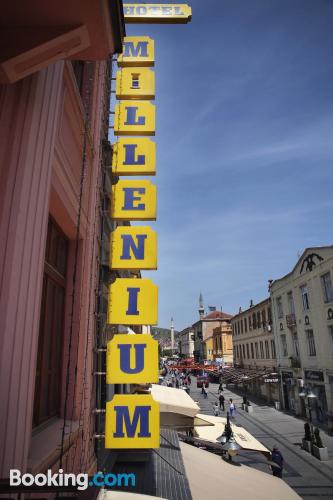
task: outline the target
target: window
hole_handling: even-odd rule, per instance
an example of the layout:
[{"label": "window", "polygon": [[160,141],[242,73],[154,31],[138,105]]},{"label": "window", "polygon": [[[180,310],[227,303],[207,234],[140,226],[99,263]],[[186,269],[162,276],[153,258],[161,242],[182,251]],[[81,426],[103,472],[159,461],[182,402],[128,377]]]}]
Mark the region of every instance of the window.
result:
[{"label": "window", "polygon": [[259,343],[255,342],[255,349],[256,357],[258,360],[259,357],[258,344]]},{"label": "window", "polygon": [[257,327],[260,328],[261,326],[261,315],[259,310],[257,313]]},{"label": "window", "polygon": [[248,317],[249,327],[250,332],[252,329],[252,321],[251,316]]},{"label": "window", "polygon": [[276,355],[275,344],[274,340],[271,340],[271,348],[272,358],[276,358]]},{"label": "window", "polygon": [[265,347],[266,359],[269,359],[270,357],[269,349],[269,345],[268,340],[265,340]]},{"label": "window", "polygon": [[237,325],[237,333],[240,334],[240,324],[238,320]]},{"label": "window", "polygon": [[251,345],[251,358],[254,359],[254,346],[252,342]]},{"label": "window", "polygon": [[312,329],[308,329],[310,330],[306,330],[306,334],[308,343],[308,350],[309,356],[316,356],[316,350],[315,343],[314,334]]},{"label": "window", "polygon": [[309,299],[308,290],[306,285],[304,285],[300,287],[301,296],[302,298],[303,310],[306,311],[310,309],[309,303]]},{"label": "window", "polygon": [[296,332],[295,334],[294,332],[293,337],[294,354],[296,358],[299,358],[299,345],[298,336]]},{"label": "window", "polygon": [[329,331],[329,335],[331,342],[332,348],[333,350],[333,325],[329,325],[328,327]]},{"label": "window", "polygon": [[271,324],[272,320],[271,308],[270,307],[267,309],[268,315],[268,323]]},{"label": "window", "polygon": [[246,334],[247,331],[247,319],[245,316],[244,321],[244,328]]},{"label": "window", "polygon": [[282,297],[278,297],[276,300],[277,312],[278,318],[283,318],[283,310],[282,301]]},{"label": "window", "polygon": [[243,320],[241,320],[241,332],[243,335]]},{"label": "window", "polygon": [[243,358],[247,357],[245,355],[245,346],[243,343],[242,348],[243,354]]},{"label": "window", "polygon": [[260,341],[260,351],[261,359],[264,359],[264,352],[263,341]]},{"label": "window", "polygon": [[262,320],[263,326],[265,329],[266,325],[266,311],[264,310],[262,310]]},{"label": "window", "polygon": [[286,339],[286,335],[284,334],[280,336],[282,352],[282,356],[285,357],[289,356],[288,355],[287,343]]},{"label": "window", "polygon": [[250,358],[249,345],[250,344],[246,344],[246,348],[247,356],[248,360]]},{"label": "window", "polygon": [[287,296],[288,304],[288,308],[290,316],[295,314],[295,308],[294,303],[293,296],[292,292],[288,292]]},{"label": "window", "polygon": [[330,272],[328,272],[321,277],[322,284],[324,295],[324,299],[325,303],[332,302],[333,300],[333,290]]},{"label": "window", "polygon": [[254,312],[252,316],[253,324],[253,329],[256,329],[257,327],[256,315]]},{"label": "window", "polygon": [[63,327],[65,304],[66,274],[68,247],[68,241],[53,221],[49,219],[46,247],[41,310],[35,385],[33,425],[35,427],[51,418],[60,414],[60,388],[62,361]]}]

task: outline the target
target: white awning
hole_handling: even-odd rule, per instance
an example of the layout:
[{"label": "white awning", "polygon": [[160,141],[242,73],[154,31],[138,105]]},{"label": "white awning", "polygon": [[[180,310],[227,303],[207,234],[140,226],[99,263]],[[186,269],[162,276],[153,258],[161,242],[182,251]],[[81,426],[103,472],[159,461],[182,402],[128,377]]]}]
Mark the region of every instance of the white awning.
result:
[{"label": "white awning", "polygon": [[234,500],[267,500],[268,497],[271,500],[298,500],[301,498],[282,480],[271,475],[246,466],[238,464],[235,466],[225,461],[220,457],[212,453],[197,448],[180,441],[180,445],[187,478],[189,482],[193,500],[201,500],[206,498],[210,500],[220,500],[224,496],[230,497]]},{"label": "white awning", "polygon": [[[195,434],[198,438],[209,441],[213,443],[217,443],[216,439],[223,433],[227,419],[224,417],[220,417],[202,414],[198,414],[197,417],[201,418],[206,421],[210,422],[214,426],[198,427],[195,426]],[[270,451],[248,432],[244,428],[231,423],[232,430],[236,441],[243,449],[260,452],[270,457]]]},{"label": "white awning", "polygon": [[160,404],[160,413],[175,413],[194,418],[200,410],[200,408],[187,393],[183,390],[160,385],[153,384],[151,388],[151,394],[154,400]]}]

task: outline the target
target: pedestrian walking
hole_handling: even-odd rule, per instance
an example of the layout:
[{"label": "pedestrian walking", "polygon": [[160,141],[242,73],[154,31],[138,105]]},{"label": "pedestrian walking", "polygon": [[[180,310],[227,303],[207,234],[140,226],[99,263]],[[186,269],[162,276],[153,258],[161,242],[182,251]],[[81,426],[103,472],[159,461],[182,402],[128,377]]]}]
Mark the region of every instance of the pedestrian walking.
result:
[{"label": "pedestrian walking", "polygon": [[218,389],[218,394],[220,395],[223,391],[223,385],[224,384],[220,383]]},{"label": "pedestrian walking", "polygon": [[236,408],[235,404],[234,404],[232,399],[230,397],[229,402],[229,408],[230,418],[233,418],[235,414]]},{"label": "pedestrian walking", "polygon": [[220,410],[221,408],[224,413],[225,409],[225,399],[223,394],[221,393],[219,397],[219,404]]},{"label": "pedestrian walking", "polygon": [[188,384],[191,385],[191,378],[189,374],[188,377]]},{"label": "pedestrian walking", "polygon": [[213,411],[214,415],[215,416],[219,416],[219,405],[217,401],[216,401],[214,405]]},{"label": "pedestrian walking", "polygon": [[284,461],[283,457],[280,451],[279,450],[277,445],[274,445],[271,460],[276,463],[279,467],[275,467],[273,466],[271,467],[273,476],[277,477],[282,478],[283,465]]},{"label": "pedestrian walking", "polygon": [[203,383],[203,394],[205,399],[207,398],[208,394],[208,392],[206,387]]}]

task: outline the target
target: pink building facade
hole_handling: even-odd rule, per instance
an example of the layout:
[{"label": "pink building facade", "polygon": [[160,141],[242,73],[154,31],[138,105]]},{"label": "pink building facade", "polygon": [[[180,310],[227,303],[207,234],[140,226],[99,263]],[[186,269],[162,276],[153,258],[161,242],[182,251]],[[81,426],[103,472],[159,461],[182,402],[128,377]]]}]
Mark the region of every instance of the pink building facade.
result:
[{"label": "pink building facade", "polygon": [[[37,1],[30,3],[30,10],[35,10],[35,24],[39,14],[46,27],[53,21],[53,30],[49,30],[47,40],[22,36],[20,42],[12,46],[14,54],[1,54],[0,87],[0,378],[0,477],[7,478],[11,468],[40,473],[49,468],[89,472],[95,469],[94,432],[95,384],[93,370],[97,309],[96,302],[100,265],[101,233],[101,193],[103,189],[103,140],[107,142],[109,108],[110,56],[120,48],[123,25],[120,2],[80,2],[68,0],[66,7]],[[60,50],[68,41],[69,34],[60,29],[61,22],[73,34],[78,25],[84,35],[76,47]],[[15,1],[5,9],[8,25],[13,26],[13,10],[17,9],[17,24],[24,22],[23,4]],[[55,17],[57,8],[63,15],[64,9],[72,21]],[[103,26],[96,37],[95,30],[99,19]],[[28,33],[32,21],[26,18]],[[51,12],[43,12],[46,4]]]}]

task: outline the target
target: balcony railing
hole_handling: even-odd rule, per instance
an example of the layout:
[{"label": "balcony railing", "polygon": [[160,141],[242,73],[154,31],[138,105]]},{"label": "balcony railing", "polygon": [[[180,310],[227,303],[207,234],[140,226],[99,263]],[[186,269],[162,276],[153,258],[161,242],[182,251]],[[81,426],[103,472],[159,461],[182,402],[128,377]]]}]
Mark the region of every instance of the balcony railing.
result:
[{"label": "balcony railing", "polygon": [[291,328],[296,327],[296,318],[295,314],[288,314],[290,315],[286,315],[286,323],[288,328]]}]

